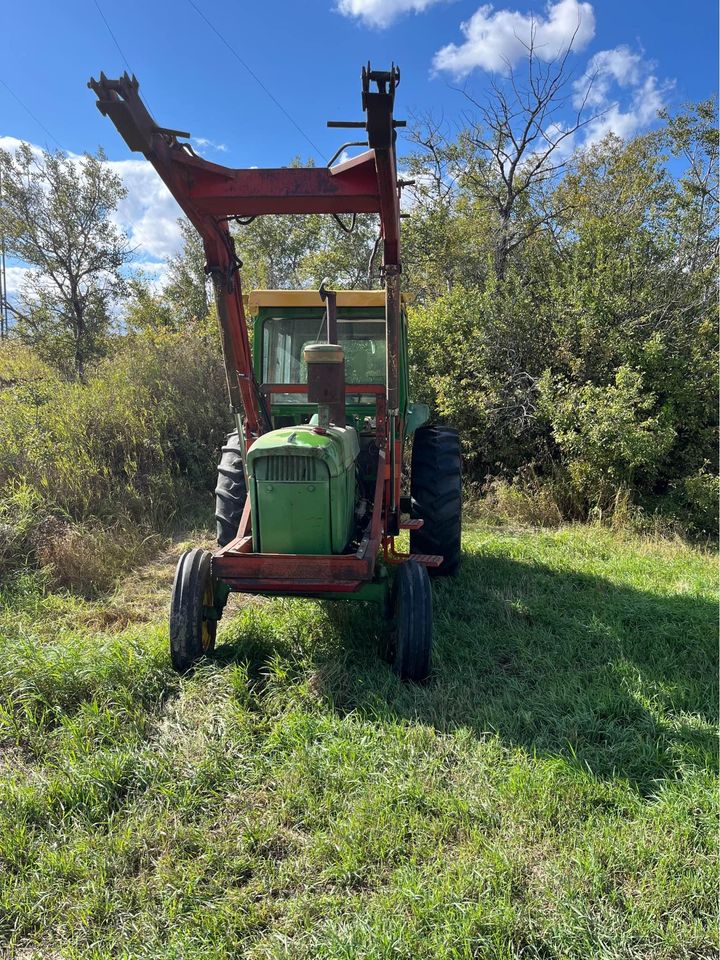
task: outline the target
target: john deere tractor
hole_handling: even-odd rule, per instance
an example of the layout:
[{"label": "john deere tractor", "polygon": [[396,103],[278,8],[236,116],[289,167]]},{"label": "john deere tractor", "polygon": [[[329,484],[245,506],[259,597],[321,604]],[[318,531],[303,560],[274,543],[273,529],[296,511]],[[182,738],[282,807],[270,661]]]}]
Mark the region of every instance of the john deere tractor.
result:
[{"label": "john deere tractor", "polygon": [[[420,681],[429,676],[432,641],[432,597],[429,576],[456,574],[460,563],[461,509],[461,463],[458,433],[449,426],[427,425],[428,407],[409,398],[407,318],[400,288],[400,193],[404,183],[397,178],[393,108],[400,70],[374,71],[368,65],[362,72],[363,122],[331,122],[329,126],[365,127],[368,149],[351,159],[324,168],[232,169],[196,157],[184,133],[158,127],[140,100],[136,78],[90,80],[102,113],[110,116],[132,150],[144,152],[201,235],[215,291],[230,399],[236,426],[223,447],[216,488],[217,551],[194,548],[179,558],[171,603],[170,642],[172,665],[183,672],[213,650],[217,626],[230,591],[376,602],[389,619],[387,656],[401,679]],[[319,291],[255,291],[243,299],[229,221],[243,223],[262,214],[379,214],[383,256],[381,290],[332,291],[324,282]],[[398,552],[394,540],[403,529],[409,531],[410,553]],[[403,488],[403,461],[411,445],[409,491]],[[248,314],[253,325],[252,351],[248,331]]]}]

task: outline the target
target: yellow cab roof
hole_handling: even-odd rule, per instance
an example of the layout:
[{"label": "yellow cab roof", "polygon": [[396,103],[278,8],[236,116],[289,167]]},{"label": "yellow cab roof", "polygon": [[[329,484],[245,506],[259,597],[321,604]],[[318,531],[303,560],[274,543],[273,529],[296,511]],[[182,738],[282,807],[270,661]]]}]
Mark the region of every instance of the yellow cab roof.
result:
[{"label": "yellow cab roof", "polygon": [[[317,291],[307,290],[254,290],[249,293],[246,303],[250,313],[255,313],[259,307],[323,307],[324,303]],[[385,307],[385,290],[347,290],[337,292],[337,307]]]}]

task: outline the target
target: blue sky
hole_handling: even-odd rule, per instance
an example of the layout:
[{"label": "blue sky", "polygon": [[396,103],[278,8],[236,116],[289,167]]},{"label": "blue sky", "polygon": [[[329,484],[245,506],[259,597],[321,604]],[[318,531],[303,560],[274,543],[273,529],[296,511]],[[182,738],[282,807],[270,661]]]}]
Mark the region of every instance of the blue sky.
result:
[{"label": "blue sky", "polygon": [[[555,0],[549,3],[519,0],[482,5],[473,0],[267,0],[263,3],[232,0],[125,0],[121,4],[97,0],[154,116],[162,125],[191,131],[207,158],[233,166],[280,166],[299,154],[326,163],[343,134],[325,128],[326,119],[361,119],[359,69],[368,60],[381,69],[394,60],[403,70],[395,114],[408,117],[430,110],[452,120],[466,107],[457,85],[481,97],[503,57],[515,57],[516,36],[523,33],[532,14],[548,51],[580,24],[571,66],[579,81],[591,65],[603,82],[595,90],[605,112],[604,125],[628,136],[651,125],[657,106],[678,107],[685,101],[708,97],[716,88],[718,71],[718,12],[716,0]],[[102,70],[111,77],[127,68],[93,0],[29,0],[5,6],[3,56],[0,60],[0,145],[8,147],[16,139],[78,153],[102,146],[132,192],[119,215],[135,242],[139,262],[158,265],[177,248],[176,208],[139,155],[131,155],[110,122],[99,114],[85,81]],[[295,120],[294,126],[200,16],[194,2]],[[10,280],[15,286],[22,274],[17,267]]]}]

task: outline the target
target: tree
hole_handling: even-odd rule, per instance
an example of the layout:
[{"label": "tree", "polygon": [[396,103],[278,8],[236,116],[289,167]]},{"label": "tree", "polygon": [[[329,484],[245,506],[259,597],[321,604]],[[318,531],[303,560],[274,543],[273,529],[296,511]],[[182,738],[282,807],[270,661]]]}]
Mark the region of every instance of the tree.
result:
[{"label": "tree", "polygon": [[720,153],[717,124],[717,102],[715,97],[685,107],[685,111],[672,117],[663,110],[660,115],[665,122],[662,139],[674,156],[684,159],[687,165],[679,181],[677,213],[682,230],[682,245],[684,268],[691,270],[711,268],[709,280],[711,288],[715,289],[715,268],[718,251],[719,206],[718,169]]},{"label": "tree", "polygon": [[168,261],[168,281],[163,292],[163,300],[173,315],[173,325],[177,328],[195,321],[204,321],[210,310],[210,302],[208,277],[205,272],[205,254],[201,238],[190,222],[185,218],[180,218],[178,222],[180,226],[183,246],[180,252]]},{"label": "tree", "polygon": [[[554,371],[578,383],[609,384],[622,364],[641,372],[644,384],[656,399],[656,414],[666,409],[677,434],[657,474],[659,487],[684,474],[717,462],[716,424],[717,398],[717,331],[714,256],[716,210],[704,190],[687,190],[693,182],[693,162],[688,157],[688,169],[676,179],[669,175],[662,152],[670,134],[667,127],[624,143],[611,135],[578,158],[559,189],[572,212],[563,237],[564,256],[556,265],[551,295],[546,298],[544,309],[551,318],[558,346]],[[687,146],[696,164],[701,144]],[[698,239],[698,224],[706,224]]]},{"label": "tree", "polygon": [[[506,82],[493,82],[490,95],[484,104],[465,93],[478,112],[470,121],[460,140],[460,162],[464,162],[464,178],[477,199],[486,202],[497,219],[493,241],[494,268],[498,278],[503,278],[510,253],[541,229],[557,220],[561,210],[552,201],[551,188],[556,185],[565,167],[575,134],[598,116],[584,113],[594,80],[590,77],[583,92],[572,95],[567,91],[571,76],[568,69],[568,61],[579,26],[564,49],[546,63],[537,56],[535,48],[536,28],[533,22],[527,44],[526,80],[521,80],[509,63]],[[559,117],[573,103],[573,114],[567,123]]]},{"label": "tree", "polygon": [[419,301],[430,302],[450,292],[456,284],[470,285],[480,282],[486,271],[487,253],[483,240],[487,218],[468,216],[467,196],[458,182],[460,172],[455,162],[455,152],[449,143],[444,123],[429,115],[415,121],[409,137],[416,150],[402,159],[403,177],[409,184],[402,198],[408,215],[403,227],[403,267],[405,280]]},{"label": "tree", "polygon": [[[698,529],[709,529],[717,464],[717,323],[714,291],[717,244],[717,135],[710,103],[687,106],[661,128],[625,141],[613,135],[570,155],[558,179],[544,184],[538,195],[551,216],[513,248],[499,277],[492,255],[497,219],[492,207],[450,164],[451,143],[443,155],[443,168],[430,157],[414,190],[422,194],[411,212],[409,236],[420,250],[424,230],[447,223],[443,236],[426,235],[428,256],[418,277],[409,263],[413,288],[420,279],[421,303],[410,310],[412,394],[430,403],[436,415],[461,428],[467,475],[546,483],[565,509],[583,516],[594,504],[612,508],[619,490],[651,510],[661,505]],[[536,221],[532,209],[517,208],[513,229],[528,231]],[[668,164],[667,151],[685,160],[685,170]],[[473,262],[471,246],[482,250]]]},{"label": "tree", "polygon": [[561,452],[572,485],[586,500],[586,506],[605,508],[611,505],[620,490],[639,486],[646,490],[651,489],[660,467],[676,436],[667,408],[658,409],[657,398],[644,390],[642,374],[623,364],[616,371],[613,383],[600,386],[588,383],[579,386],[552,379],[548,371],[541,384],[541,403],[552,426],[554,438]]},{"label": "tree", "polygon": [[[462,90],[473,110],[465,116],[465,126],[456,142],[447,142],[439,124],[426,122],[411,133],[411,138],[429,158],[423,185],[434,181],[436,191],[458,205],[464,200],[472,209],[472,215],[486,223],[486,239],[496,278],[504,277],[510,254],[542,229],[553,225],[562,211],[553,201],[552,189],[562,176],[576,133],[598,116],[585,113],[594,78],[588,79],[584,92],[567,89],[571,79],[568,64],[577,29],[564,49],[546,62],[536,54],[536,28],[533,23],[525,48],[527,52],[522,75],[507,63],[506,76],[492,81],[487,99],[481,101]],[[561,117],[572,103],[572,112],[569,122]],[[452,192],[447,189],[449,182],[457,186]]]},{"label": "tree", "polygon": [[124,307],[124,322],[127,329],[131,333],[147,331],[162,330],[176,331],[178,327],[176,312],[162,293],[157,291],[146,275],[139,271],[128,280],[127,290],[128,294]]},{"label": "tree", "polygon": [[32,268],[21,290],[20,306],[15,308],[18,335],[64,371],[83,380],[88,363],[105,353],[114,303],[126,288],[120,270],[132,255],[126,237],[113,219],[113,214],[126,192],[121,180],[108,168],[102,151],[76,160],[59,151],[38,153],[24,143],[13,153],[0,150],[0,173],[4,185],[0,218],[9,254]]}]

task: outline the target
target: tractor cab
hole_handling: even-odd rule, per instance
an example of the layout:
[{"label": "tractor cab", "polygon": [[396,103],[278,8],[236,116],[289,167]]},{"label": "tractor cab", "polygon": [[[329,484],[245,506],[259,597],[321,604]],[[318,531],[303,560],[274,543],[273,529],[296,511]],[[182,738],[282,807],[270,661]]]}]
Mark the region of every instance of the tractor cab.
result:
[{"label": "tractor cab", "polygon": [[[378,415],[384,416],[387,352],[384,291],[328,291],[323,285],[319,292],[270,290],[252,291],[247,300],[248,313],[253,319],[253,369],[273,427],[253,444],[246,456],[247,489],[251,499],[253,551],[289,554],[341,554],[359,543],[370,517],[379,466]],[[401,423],[405,423],[407,381],[405,313],[402,317]]]},{"label": "tractor cab", "polygon": [[[378,394],[386,390],[387,347],[384,290],[341,291],[334,294],[336,315],[334,325],[331,317],[332,303],[324,302],[319,291],[258,290],[250,293],[248,299],[248,314],[253,317],[253,363],[255,376],[268,405],[273,426],[278,427],[308,423],[317,412],[317,405],[308,401],[308,365],[304,358],[305,347],[314,343],[335,342],[343,349],[345,368],[344,385],[346,422],[360,432],[375,432],[366,422],[375,418]],[[408,392],[406,355],[407,329],[404,305],[401,313],[400,384],[400,407],[402,417],[406,411]]]}]

